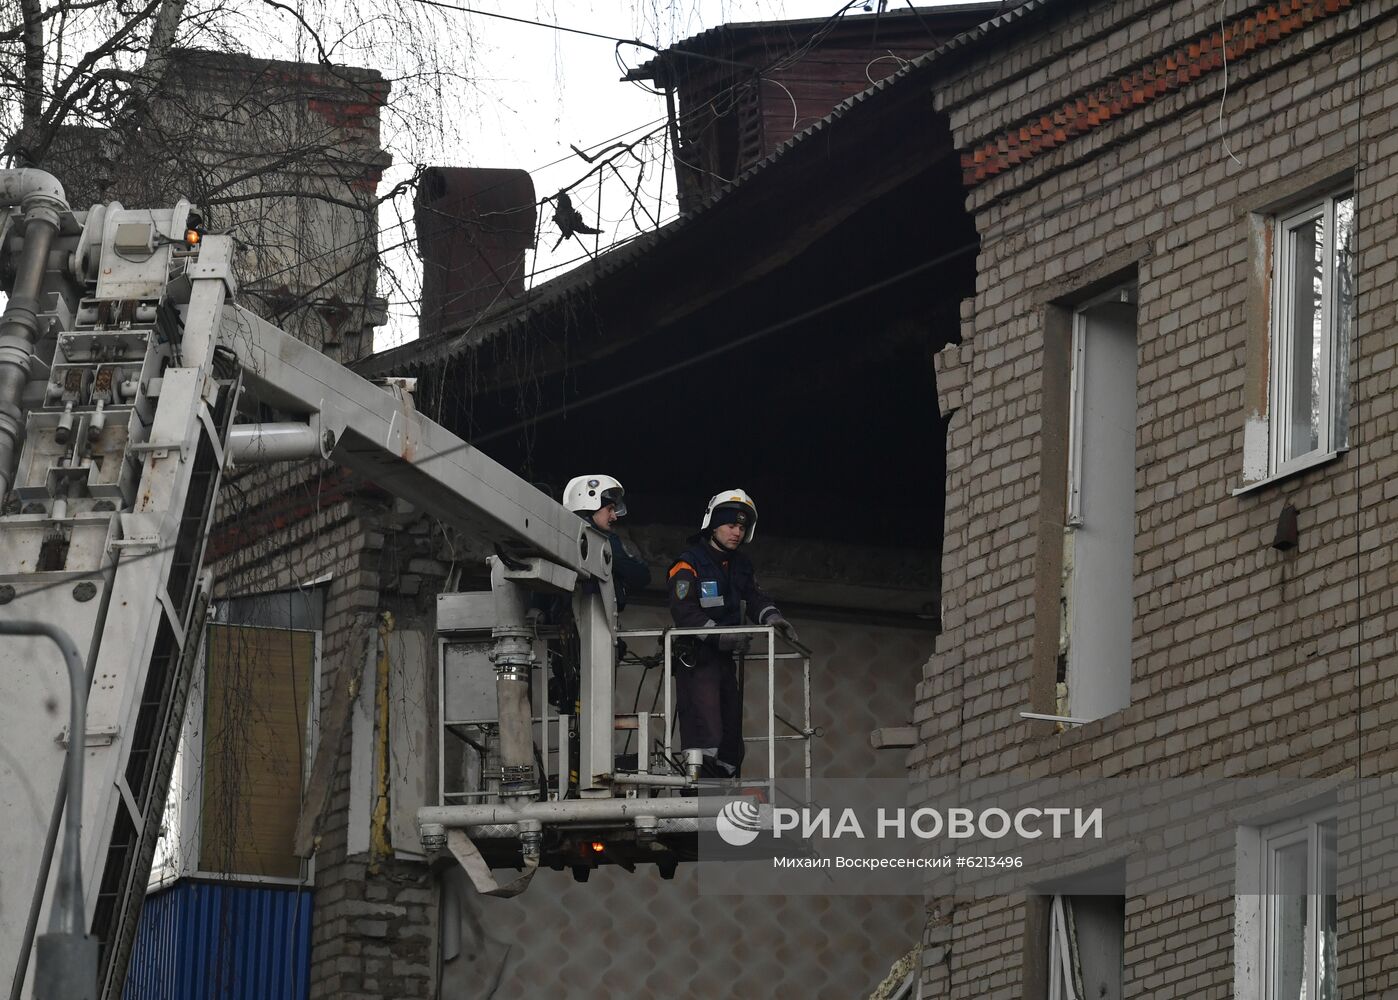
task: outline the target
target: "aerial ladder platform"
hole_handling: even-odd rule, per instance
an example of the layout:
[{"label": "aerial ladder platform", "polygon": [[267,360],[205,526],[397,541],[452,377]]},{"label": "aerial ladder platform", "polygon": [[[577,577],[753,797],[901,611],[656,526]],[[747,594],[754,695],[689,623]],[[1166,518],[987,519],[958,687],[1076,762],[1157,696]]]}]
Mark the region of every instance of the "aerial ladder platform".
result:
[{"label": "aerial ladder platform", "polygon": [[[460,861],[479,890],[501,896],[521,892],[539,866],[585,868],[583,851],[600,843],[611,864],[656,863],[664,873],[693,855],[693,838],[731,798],[703,787],[696,759],[685,760],[671,747],[669,656],[682,630],[648,632],[665,664],[665,700],[658,712],[617,717],[614,689],[618,639],[608,540],[587,523],[479,450],[417,412],[405,383],[372,384],[236,304],[232,237],[201,233],[188,204],[130,211],[116,202],[74,212],[55,177],[28,169],[0,171],[0,269],[9,285],[0,333],[0,626],[5,695],[0,701],[0,800],[9,833],[0,844],[0,969],[11,970],[10,997],[119,999],[152,858],[212,586],[203,556],[224,471],[234,464],[320,459],[344,465],[495,552],[487,594],[442,594],[439,605],[441,787],[438,802],[418,814],[424,849]],[[542,592],[570,601],[578,638],[579,696],[575,713],[550,715],[542,678],[550,641],[529,613],[531,597]],[[807,790],[810,772],[809,654],[800,647],[782,647],[770,628],[749,628],[763,637],[768,677],[784,659],[804,664],[804,717],[780,720],[769,696],[765,781],[774,793],[775,743],[802,739]],[[618,764],[614,737],[619,724],[639,731],[641,751]],[[502,886],[492,871],[503,866],[518,873]]]}]

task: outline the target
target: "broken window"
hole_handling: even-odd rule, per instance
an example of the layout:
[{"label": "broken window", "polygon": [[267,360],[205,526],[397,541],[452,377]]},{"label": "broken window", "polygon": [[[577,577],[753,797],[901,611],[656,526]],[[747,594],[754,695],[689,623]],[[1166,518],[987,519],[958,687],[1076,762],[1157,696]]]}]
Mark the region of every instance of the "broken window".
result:
[{"label": "broken window", "polygon": [[300,816],[310,751],[316,742],[319,722],[319,670],[324,612],[324,588],[309,586],[298,590],[236,597],[213,606],[202,646],[202,664],[195,670],[151,874],[151,885],[190,875],[231,876],[242,880],[302,882],[313,874],[313,863],[295,856],[293,839]]},{"label": "broken window", "polygon": [[294,852],[294,839],[308,766],[309,730],[314,726],[319,637],[315,632],[218,624],[209,626],[205,647],[202,806],[198,870],[252,878],[300,880],[303,862]]},{"label": "broken window", "polygon": [[1275,219],[1272,325],[1269,474],[1280,475],[1306,466],[1347,447],[1349,401],[1348,367],[1355,303],[1354,274],[1354,194],[1342,191]]},{"label": "broken window", "polygon": [[[1333,811],[1324,811],[1256,828],[1245,828],[1239,832],[1239,892],[1236,917],[1238,934],[1236,995],[1256,995],[1268,1000],[1334,1000],[1338,999],[1336,818]],[[1255,887],[1256,893],[1243,891]]]},{"label": "broken window", "polygon": [[1070,380],[1070,426],[1056,714],[1077,719],[1097,719],[1124,708],[1130,700],[1133,601],[1132,592],[1135,528],[1137,348],[1135,286],[1122,286],[1077,308],[1073,314]]},{"label": "broken window", "polygon": [[1049,910],[1049,1000],[1119,1000],[1123,996],[1125,928],[1125,900],[1124,896],[1054,895]]}]

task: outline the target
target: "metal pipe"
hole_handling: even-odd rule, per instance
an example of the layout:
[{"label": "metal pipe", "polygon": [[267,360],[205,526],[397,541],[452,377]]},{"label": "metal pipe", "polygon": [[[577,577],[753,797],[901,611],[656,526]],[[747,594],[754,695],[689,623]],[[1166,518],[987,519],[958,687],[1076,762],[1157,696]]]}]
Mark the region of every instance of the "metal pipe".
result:
[{"label": "metal pipe", "polygon": [[689,787],[693,784],[687,777],[675,775],[657,775],[645,773],[629,773],[619,772],[613,775],[613,784],[620,785],[666,787],[684,788]]},{"label": "metal pipe", "polygon": [[[655,832],[659,834],[693,834],[699,832],[702,823],[705,829],[712,830],[714,821],[712,817],[699,818],[695,817],[656,818]],[[518,837],[520,833],[519,827],[514,824],[495,824],[472,827],[470,835],[474,842],[497,839],[512,839]],[[608,829],[626,830],[632,825],[624,822],[606,823]],[[589,830],[600,830],[604,828],[602,824],[590,823]],[[765,828],[771,828],[768,822]]]},{"label": "metal pipe", "polygon": [[622,713],[614,716],[614,730],[628,732],[639,731],[644,725],[648,726],[648,720],[655,718],[664,718],[664,713],[654,713],[642,712],[640,713]]},{"label": "metal pipe", "polygon": [[776,725],[775,720],[775,629],[768,625],[767,632],[767,713],[768,759],[767,778],[774,790],[776,781],[775,760]]},{"label": "metal pipe", "polygon": [[226,451],[236,464],[285,461],[318,458],[322,455],[319,436],[315,428],[307,424],[295,422],[239,424],[231,427]]},{"label": "metal pipe", "polygon": [[466,828],[498,824],[516,824],[523,820],[537,820],[546,824],[633,821],[641,815],[659,819],[713,817],[730,801],[745,801],[744,797],[704,796],[691,798],[613,799],[575,799],[560,801],[531,801],[514,804],[505,803],[427,807],[419,809],[417,815],[419,825],[436,824],[446,828]]},{"label": "metal pipe", "polygon": [[54,441],[60,445],[66,445],[70,438],[75,419],[72,400],[65,403],[65,407],[54,433]]},{"label": "metal pipe", "polygon": [[[662,696],[666,722],[664,729],[663,752],[665,760],[671,760],[673,752],[672,745],[678,707],[673,702],[672,689],[672,642],[669,632],[662,632]],[[697,780],[698,774],[697,769],[686,768],[686,774]]]},{"label": "metal pipe", "polygon": [[[581,712],[579,723],[579,794],[584,797],[609,795],[609,779],[615,768],[613,736],[615,707],[615,625],[616,621],[615,594],[609,576],[596,578],[599,586],[596,590],[579,589],[573,596],[574,614],[579,639]],[[586,529],[592,545],[606,546],[607,542],[594,529]]]},{"label": "metal pipe", "polygon": [[[803,699],[805,732],[814,735],[811,713],[810,666],[810,659],[808,655],[803,660]],[[809,806],[812,801],[812,744],[810,739],[805,739],[803,751],[804,777],[804,800],[803,805]]]},{"label": "metal pipe", "polygon": [[501,558],[492,556],[489,560],[495,608],[495,623],[491,633],[496,643],[490,655],[495,668],[502,795],[519,798],[531,796],[535,788],[531,707],[529,701],[529,680],[534,658],[532,645],[533,633],[527,621],[528,594],[520,584],[505,577],[506,568]]},{"label": "metal pipe", "polygon": [[95,402],[94,410],[89,419],[87,430],[87,437],[89,441],[95,441],[100,437],[105,424],[105,401],[99,398]]},{"label": "metal pipe", "polygon": [[558,800],[566,799],[571,782],[571,767],[569,756],[570,715],[561,713],[558,717],[558,762],[557,795]]},{"label": "metal pipe", "polygon": [[703,764],[703,748],[688,748],[684,751],[686,774],[690,780],[697,783]]},{"label": "metal pipe", "polygon": [[52,859],[59,835],[67,792],[68,775],[66,768],[59,782],[51,812],[49,826],[45,837],[43,853],[38,868],[30,910],[27,918],[16,969],[13,976],[9,1000],[22,1000],[22,993],[45,894],[48,873],[51,869]]},{"label": "metal pipe", "polygon": [[70,687],[70,721],[65,763],[67,789],[62,848],[55,902],[51,908],[48,933],[39,937],[38,960],[35,977],[35,1000],[92,997],[96,990],[98,942],[86,935],[85,914],[81,869],[81,833],[83,778],[87,701],[87,680],[79,650],[65,631],[48,623],[32,621],[0,621],[0,635],[44,636],[56,644],[64,659]]},{"label": "metal pipe", "polygon": [[[782,741],[799,741],[809,739],[805,734],[781,734],[780,735],[768,736],[764,735],[760,736],[744,737],[744,743],[765,743],[769,740]],[[814,731],[810,735],[815,736]]]},{"label": "metal pipe", "polygon": [[67,208],[65,192],[60,182],[52,175],[44,171],[33,168],[0,169],[0,207],[11,207],[21,205],[28,199],[38,196],[61,203]]},{"label": "metal pipe", "polygon": [[0,208],[22,205],[25,213],[25,236],[14,283],[6,309],[0,319],[0,498],[8,493],[24,423],[20,402],[29,377],[29,359],[38,337],[39,298],[51,248],[59,227],[61,214],[69,212],[62,187],[52,175],[30,168],[0,171]]}]

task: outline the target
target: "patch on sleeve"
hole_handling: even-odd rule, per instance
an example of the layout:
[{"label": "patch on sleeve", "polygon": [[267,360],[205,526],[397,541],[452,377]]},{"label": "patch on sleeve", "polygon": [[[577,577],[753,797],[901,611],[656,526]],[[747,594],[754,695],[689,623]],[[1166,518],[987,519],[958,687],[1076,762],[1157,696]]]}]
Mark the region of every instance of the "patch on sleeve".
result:
[{"label": "patch on sleeve", "polygon": [[676,579],[674,582],[674,593],[676,598],[683,601],[688,595],[690,588],[690,581],[687,579]]}]

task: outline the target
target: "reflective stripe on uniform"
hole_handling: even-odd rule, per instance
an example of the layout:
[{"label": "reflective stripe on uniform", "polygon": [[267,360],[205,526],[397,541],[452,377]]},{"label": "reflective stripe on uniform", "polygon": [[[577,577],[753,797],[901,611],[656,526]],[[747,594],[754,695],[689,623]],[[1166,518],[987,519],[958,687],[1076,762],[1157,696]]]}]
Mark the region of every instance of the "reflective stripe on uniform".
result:
[{"label": "reflective stripe on uniform", "polygon": [[667,578],[672,578],[678,573],[682,571],[688,571],[695,576],[698,576],[697,572],[693,566],[689,563],[681,560],[669,569]]}]

